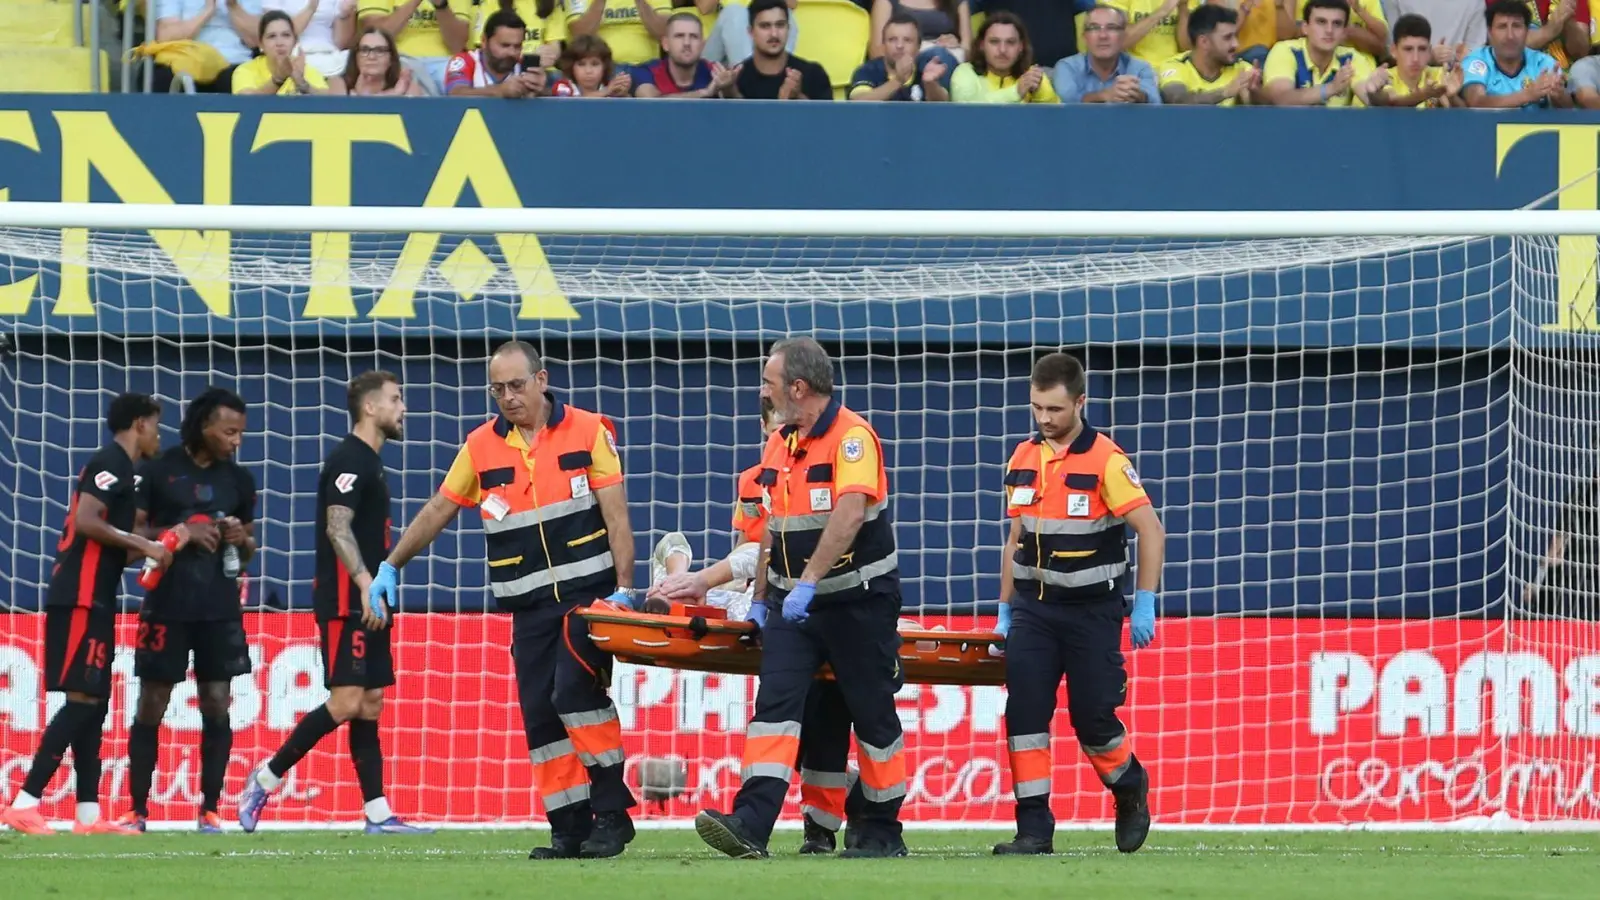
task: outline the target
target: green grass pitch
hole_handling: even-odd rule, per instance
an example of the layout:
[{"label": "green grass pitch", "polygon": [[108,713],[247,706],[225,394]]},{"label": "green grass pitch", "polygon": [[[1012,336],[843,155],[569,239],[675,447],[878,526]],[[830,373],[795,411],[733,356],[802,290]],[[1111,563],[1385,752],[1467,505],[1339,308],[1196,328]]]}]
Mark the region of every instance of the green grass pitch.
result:
[{"label": "green grass pitch", "polygon": [[544,837],[534,831],[448,832],[430,836],[380,837],[338,832],[279,832],[214,836],[167,832],[135,837],[28,837],[0,832],[0,896],[20,898],[98,898],[351,900],[416,898],[585,897],[625,900],[846,900],[970,900],[987,895],[1002,898],[1321,898],[1330,900],[1600,898],[1600,835],[1579,833],[1155,832],[1142,852],[1124,857],[1111,848],[1109,834],[1066,830],[1058,835],[1055,857],[995,859],[987,851],[1001,832],[908,831],[911,859],[865,861],[797,856],[798,832],[781,830],[773,839],[774,859],[737,862],[712,854],[687,830],[643,831],[625,857],[606,861],[530,862],[525,854]]}]

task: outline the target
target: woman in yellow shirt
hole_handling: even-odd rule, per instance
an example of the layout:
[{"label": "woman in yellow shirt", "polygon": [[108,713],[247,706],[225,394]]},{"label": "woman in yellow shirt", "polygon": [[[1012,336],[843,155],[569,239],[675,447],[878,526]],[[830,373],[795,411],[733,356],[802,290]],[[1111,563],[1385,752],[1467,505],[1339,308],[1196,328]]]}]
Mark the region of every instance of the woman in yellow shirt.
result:
[{"label": "woman in yellow shirt", "polygon": [[342,93],[342,88],[335,92],[319,71],[306,65],[305,54],[297,48],[297,37],[291,17],[281,10],[271,10],[261,15],[258,36],[262,54],[234,69],[230,90],[235,94],[281,95]]},{"label": "woman in yellow shirt", "polygon": [[1021,19],[1009,11],[995,11],[987,17],[976,38],[973,59],[957,67],[951,77],[950,94],[953,102],[1010,103],[1061,103],[1044,68],[1034,65],[1031,44]]}]

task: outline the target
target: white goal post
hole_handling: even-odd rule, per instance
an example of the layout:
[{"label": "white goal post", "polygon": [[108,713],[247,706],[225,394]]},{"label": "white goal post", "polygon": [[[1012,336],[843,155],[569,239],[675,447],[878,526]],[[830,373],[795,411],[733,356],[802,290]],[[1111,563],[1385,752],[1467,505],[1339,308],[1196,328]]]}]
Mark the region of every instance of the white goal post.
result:
[{"label": "white goal post", "polygon": [[312,218],[317,231],[387,233],[435,231],[469,234],[512,233],[597,235],[734,235],[806,237],[843,236],[1015,238],[1160,238],[1473,237],[1529,237],[1600,234],[1600,210],[1457,210],[1076,211],[661,209],[651,208],[482,208],[227,206],[88,203],[8,202],[0,211],[0,223],[15,228],[175,229],[304,232]]},{"label": "white goal post", "polygon": [[[242,459],[260,486],[260,551],[243,597],[257,670],[234,683],[235,756],[226,796],[322,696],[310,604],[312,498],[319,461],[345,429],[344,383],[374,366],[401,374],[409,407],[405,438],[385,451],[399,528],[437,486],[464,434],[491,412],[482,363],[495,343],[518,336],[542,347],[556,391],[617,421],[641,561],[665,532],[684,532],[702,561],[727,552],[734,476],[755,457],[759,361],[775,337],[812,332],[835,354],[842,399],[875,423],[886,441],[908,619],[965,630],[992,619],[1003,527],[999,476],[1012,447],[1031,433],[1026,374],[1037,355],[1065,347],[1091,370],[1089,418],[1129,450],[1169,532],[1157,644],[1127,655],[1131,687],[1123,715],[1154,778],[1153,811],[1161,827],[1590,827],[1600,824],[1600,466],[1600,322],[1595,316],[1597,211],[1093,211],[309,208],[0,203],[0,578],[0,785],[0,802],[16,789],[55,698],[43,699],[41,598],[76,470],[103,439],[104,403],[122,389],[155,393],[173,430],[186,400],[210,382],[236,389],[252,407]],[[395,686],[383,728],[392,805],[407,817],[454,826],[540,821],[510,676],[507,622],[485,610],[481,532],[464,517],[404,573]],[[680,759],[689,775],[682,791],[646,803],[646,818],[672,822],[729,801],[754,685],[749,678],[620,666],[614,686],[633,759]],[[1001,688],[911,686],[899,698],[913,780],[905,814],[911,822],[1006,827],[1010,821]],[[274,810],[276,821],[310,826],[356,818],[360,797],[341,746],[328,745],[299,766]],[[193,821],[198,715],[183,687],[173,697],[153,817]],[[1055,729],[1055,812],[1063,824],[1105,821],[1111,802],[1079,754],[1063,709]],[[105,792],[112,810],[125,804],[125,728],[136,692],[127,640],[118,652]],[[70,777],[58,776],[46,801],[54,818],[70,818]]]}]

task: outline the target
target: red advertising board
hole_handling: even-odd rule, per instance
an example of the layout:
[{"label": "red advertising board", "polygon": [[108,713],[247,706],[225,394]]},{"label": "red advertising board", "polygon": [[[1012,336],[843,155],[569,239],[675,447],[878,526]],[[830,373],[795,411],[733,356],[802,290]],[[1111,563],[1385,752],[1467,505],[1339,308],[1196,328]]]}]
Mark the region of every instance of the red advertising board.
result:
[{"label": "red advertising board", "polygon": [[[1161,621],[1157,646],[1129,654],[1130,693],[1123,717],[1153,778],[1152,808],[1158,822],[1233,825],[1443,821],[1498,814],[1524,820],[1600,819],[1594,758],[1600,753],[1600,628],[1595,625],[1448,621],[1174,619]],[[538,820],[508,657],[509,620],[501,616],[413,615],[396,624],[398,682],[383,716],[390,802],[404,815],[436,821],[518,823]],[[619,665],[614,688],[632,757],[679,757],[688,765],[688,791],[643,815],[684,819],[703,806],[726,807],[737,785],[738,757],[756,683],[743,677]],[[1011,819],[1001,688],[910,685],[899,702],[913,780],[905,814],[908,820],[976,823]],[[256,672],[235,682],[232,715],[237,732],[225,803],[235,795],[250,767],[273,752],[301,714],[323,701],[314,621],[304,614],[247,615]],[[49,712],[60,699],[41,695],[43,616],[0,615],[0,789],[7,798],[18,788]],[[296,770],[269,814],[273,821],[319,823],[357,819],[361,801],[342,733],[327,741]],[[174,691],[151,810],[156,819],[193,820],[197,803],[199,719],[192,684]],[[1063,706],[1055,731],[1055,810],[1061,821],[1107,819],[1111,803],[1077,750]],[[126,808],[126,727],[136,699],[130,651],[118,653],[102,798],[114,812]],[[50,785],[46,814],[70,819],[71,779],[64,772]],[[122,623],[124,649],[132,638],[132,618]],[[977,628],[978,622],[956,619],[951,628]]]}]

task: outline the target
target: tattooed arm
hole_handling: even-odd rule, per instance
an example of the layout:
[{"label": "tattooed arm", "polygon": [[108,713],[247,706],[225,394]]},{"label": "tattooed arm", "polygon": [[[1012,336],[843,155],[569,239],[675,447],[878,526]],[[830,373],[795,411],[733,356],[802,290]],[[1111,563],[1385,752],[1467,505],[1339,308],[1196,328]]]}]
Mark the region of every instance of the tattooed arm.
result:
[{"label": "tattooed arm", "polygon": [[[378,614],[370,596],[373,579],[364,564],[358,544],[352,530],[352,523],[355,513],[351,507],[334,504],[327,507],[327,524],[325,530],[337,558],[356,585],[361,599],[359,612],[364,626],[371,630],[379,630],[387,626],[386,618]],[[352,609],[349,613],[353,614],[357,611]]]},{"label": "tattooed arm", "polygon": [[360,550],[352,530],[351,524],[355,514],[353,509],[339,505],[329,505],[327,509],[327,519],[326,532],[336,556],[360,589],[361,596],[365,597],[371,585],[372,579],[362,560]]}]

